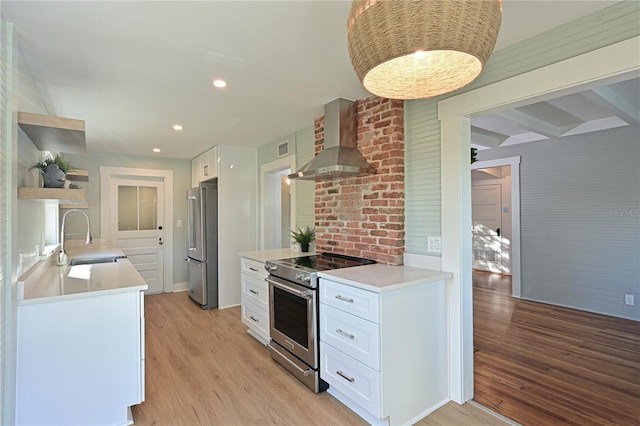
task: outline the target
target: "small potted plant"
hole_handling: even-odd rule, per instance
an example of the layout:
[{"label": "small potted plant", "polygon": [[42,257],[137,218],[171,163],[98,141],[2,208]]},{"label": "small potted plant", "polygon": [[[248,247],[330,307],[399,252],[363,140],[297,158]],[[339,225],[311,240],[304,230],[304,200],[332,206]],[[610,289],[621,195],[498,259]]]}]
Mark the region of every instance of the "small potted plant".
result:
[{"label": "small potted plant", "polygon": [[70,162],[65,161],[59,153],[52,157],[49,153],[41,160],[33,164],[29,169],[30,171],[35,169],[39,170],[43,178],[44,187],[49,188],[60,188],[64,187],[67,172],[75,170]]},{"label": "small potted plant", "polygon": [[311,242],[315,241],[315,228],[311,228],[307,225],[303,231],[299,226],[296,231],[290,230],[292,238],[296,243],[300,245],[302,252],[309,252],[309,246]]}]

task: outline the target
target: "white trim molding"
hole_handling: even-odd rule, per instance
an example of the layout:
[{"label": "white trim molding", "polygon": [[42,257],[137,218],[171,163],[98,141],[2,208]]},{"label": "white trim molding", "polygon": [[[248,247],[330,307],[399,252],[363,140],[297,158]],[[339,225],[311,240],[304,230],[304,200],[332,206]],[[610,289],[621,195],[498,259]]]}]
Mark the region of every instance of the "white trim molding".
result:
[{"label": "white trim molding", "polygon": [[442,204],[442,270],[454,273],[450,283],[449,299],[450,385],[451,399],[461,404],[473,398],[473,313],[471,272],[472,264],[471,227],[471,185],[469,161],[470,139],[470,117],[494,113],[616,82],[639,76],[640,66],[640,36],[629,39],[443,100],[438,103],[439,118],[441,122]]}]

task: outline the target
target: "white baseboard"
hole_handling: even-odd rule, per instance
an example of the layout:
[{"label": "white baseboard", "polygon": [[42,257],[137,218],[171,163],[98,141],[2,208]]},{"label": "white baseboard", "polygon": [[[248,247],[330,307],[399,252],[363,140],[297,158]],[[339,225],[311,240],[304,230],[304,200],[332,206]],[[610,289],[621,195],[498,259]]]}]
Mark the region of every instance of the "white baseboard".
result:
[{"label": "white baseboard", "polygon": [[187,291],[188,289],[188,282],[184,282],[182,283],[174,283],[173,286],[173,292]]},{"label": "white baseboard", "polygon": [[424,255],[414,254],[408,253],[404,253],[404,265],[407,266],[440,271],[442,270],[441,263],[441,257]]}]

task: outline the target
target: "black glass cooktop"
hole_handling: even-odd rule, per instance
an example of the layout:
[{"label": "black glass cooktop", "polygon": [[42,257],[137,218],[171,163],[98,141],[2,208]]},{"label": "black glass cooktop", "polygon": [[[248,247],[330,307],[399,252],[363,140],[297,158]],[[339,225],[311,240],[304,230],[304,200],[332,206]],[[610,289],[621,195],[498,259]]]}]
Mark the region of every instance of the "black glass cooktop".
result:
[{"label": "black glass cooktop", "polygon": [[373,264],[377,262],[372,260],[330,253],[323,253],[316,255],[312,255],[300,257],[284,259],[280,259],[273,262],[283,265],[298,269],[303,268],[315,271],[323,271],[358,266]]}]

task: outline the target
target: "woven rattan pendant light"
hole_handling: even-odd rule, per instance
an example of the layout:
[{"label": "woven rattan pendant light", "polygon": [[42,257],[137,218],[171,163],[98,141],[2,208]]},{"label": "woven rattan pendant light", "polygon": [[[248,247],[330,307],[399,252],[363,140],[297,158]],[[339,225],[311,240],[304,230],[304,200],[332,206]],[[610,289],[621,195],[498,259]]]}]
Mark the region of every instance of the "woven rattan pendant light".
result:
[{"label": "woven rattan pendant light", "polygon": [[500,0],[355,0],[352,4],[349,16],[347,32],[349,54],[356,73],[368,91],[381,97],[395,99],[412,99],[427,98],[450,92],[471,83],[481,72],[493,50],[500,26],[502,13]]}]

